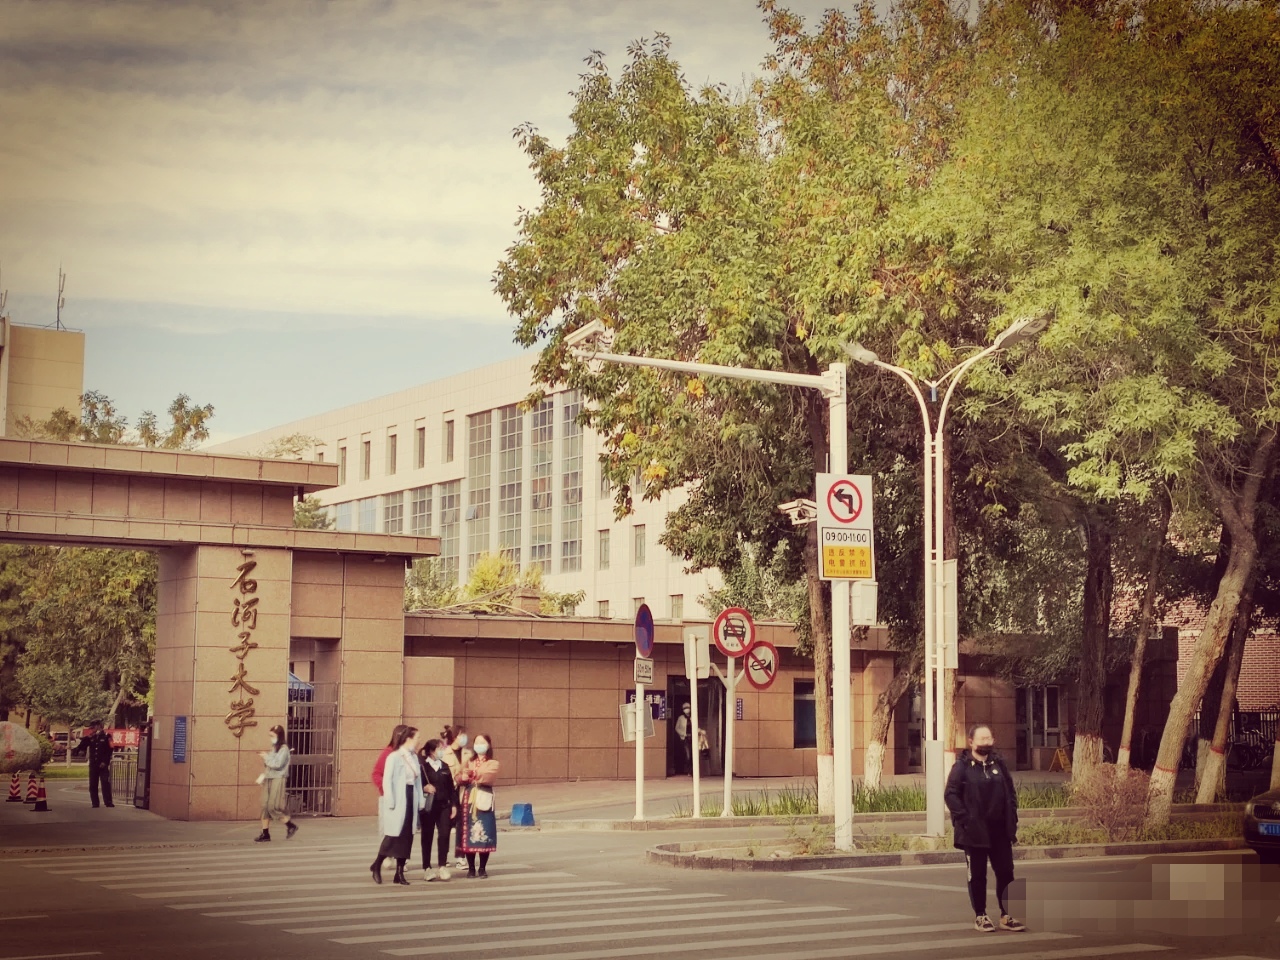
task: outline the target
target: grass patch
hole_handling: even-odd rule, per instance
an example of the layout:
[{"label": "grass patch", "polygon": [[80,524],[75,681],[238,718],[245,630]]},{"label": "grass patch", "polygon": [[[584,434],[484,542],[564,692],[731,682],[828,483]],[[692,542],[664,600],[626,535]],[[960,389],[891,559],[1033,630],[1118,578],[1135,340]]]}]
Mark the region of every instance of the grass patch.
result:
[{"label": "grass patch", "polygon": [[46,765],[40,773],[48,780],[88,780],[88,765],[73,765],[69,767],[58,765]]},{"label": "grass patch", "polygon": [[[817,815],[817,787],[812,783],[791,785],[775,791],[762,791],[749,795],[736,795],[732,802],[732,815],[744,817],[788,817]],[[926,794],[923,786],[897,785],[868,789],[856,783],[853,793],[854,814],[881,813],[912,813],[926,811]],[[1031,785],[1017,788],[1019,808],[1025,809],[1061,808],[1069,805],[1068,790],[1058,786]],[[701,813],[702,817],[719,817],[723,808],[722,799],[708,798],[703,801]],[[674,803],[673,814],[676,818],[692,818],[692,806],[681,798]]]}]

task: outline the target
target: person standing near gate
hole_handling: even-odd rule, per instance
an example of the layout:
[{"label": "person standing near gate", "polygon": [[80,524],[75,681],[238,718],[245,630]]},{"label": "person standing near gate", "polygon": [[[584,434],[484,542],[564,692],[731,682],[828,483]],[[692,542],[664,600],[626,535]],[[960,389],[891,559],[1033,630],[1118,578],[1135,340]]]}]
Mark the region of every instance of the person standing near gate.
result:
[{"label": "person standing near gate", "polygon": [[113,807],[111,775],[111,763],[114,749],[110,737],[104,732],[101,722],[93,721],[90,725],[88,735],[85,739],[89,771],[89,789],[92,808],[99,808],[99,790],[101,787],[101,797],[105,806],[109,808]]},{"label": "person standing near gate", "polygon": [[[424,791],[428,796],[429,803],[422,814],[422,833],[421,837],[424,877],[427,881],[448,880],[449,839],[454,819],[457,815],[458,795],[451,771],[445,760],[445,754],[451,752],[441,740],[432,739],[427,741],[420,756],[424,779]],[[431,848],[434,841],[437,850],[438,874],[431,875]]]},{"label": "person standing near gate", "polygon": [[679,744],[679,752],[677,756],[680,762],[680,768],[677,775],[691,774],[693,769],[694,745],[690,703],[683,703],[681,713],[676,719],[674,725],[674,732]]},{"label": "person standing near gate", "polygon": [[285,742],[285,730],[277,724],[269,729],[270,749],[259,753],[264,765],[263,773],[259,775],[258,781],[262,786],[261,832],[254,842],[267,842],[271,840],[269,829],[272,819],[279,819],[286,825],[286,839],[291,839],[298,829],[285,810],[286,783],[291,757],[290,749]]},{"label": "person standing near gate", "polygon": [[975,928],[982,932],[994,932],[998,927],[987,915],[987,866],[989,861],[995,873],[999,910],[999,930],[1025,932],[1025,926],[1008,914],[1006,895],[1014,876],[1012,845],[1016,840],[1018,821],[1016,792],[1005,761],[994,751],[994,736],[988,724],[976,724],[968,730],[968,748],[959,755],[949,775],[944,796],[953,821],[955,846],[964,852],[968,874],[968,892],[975,915]]}]

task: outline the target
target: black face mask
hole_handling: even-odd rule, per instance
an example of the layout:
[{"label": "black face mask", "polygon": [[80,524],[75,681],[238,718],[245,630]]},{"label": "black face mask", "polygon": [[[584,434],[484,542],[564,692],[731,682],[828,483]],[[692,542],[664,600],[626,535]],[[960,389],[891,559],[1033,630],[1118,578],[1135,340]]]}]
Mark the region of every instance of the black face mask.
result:
[{"label": "black face mask", "polygon": [[990,754],[993,748],[989,745],[974,746],[973,751],[977,756],[985,758]]}]

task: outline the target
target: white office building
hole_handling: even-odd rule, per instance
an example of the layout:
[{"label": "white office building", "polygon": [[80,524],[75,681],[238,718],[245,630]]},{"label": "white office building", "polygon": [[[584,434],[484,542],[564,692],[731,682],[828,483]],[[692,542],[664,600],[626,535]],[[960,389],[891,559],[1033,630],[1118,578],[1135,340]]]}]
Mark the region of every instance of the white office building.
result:
[{"label": "white office building", "polygon": [[577,615],[631,619],[640,603],[647,603],[658,620],[706,617],[699,598],[720,581],[716,571],[686,574],[684,562],[657,543],[669,512],[683,501],[679,491],[646,503],[637,496],[634,513],[618,521],[614,515],[614,498],[599,466],[600,438],[576,423],[582,401],[575,391],[551,392],[535,409],[525,412],[519,405],[531,392],[534,355],[528,355],[285,424],[212,447],[215,452],[258,454],[280,438],[301,434],[318,439],[313,457],[339,465],[339,485],[318,495],[331,512],[339,530],[438,536],[444,569],[461,583],[476,560],[487,552],[505,552],[522,566],[541,565],[545,587],[556,592],[586,591]]}]

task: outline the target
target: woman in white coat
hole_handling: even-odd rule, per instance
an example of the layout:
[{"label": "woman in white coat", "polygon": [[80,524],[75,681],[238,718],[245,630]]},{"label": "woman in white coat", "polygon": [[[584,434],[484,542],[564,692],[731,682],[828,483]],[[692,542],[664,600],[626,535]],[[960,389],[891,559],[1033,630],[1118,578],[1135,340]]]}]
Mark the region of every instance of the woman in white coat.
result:
[{"label": "woman in white coat", "polygon": [[396,861],[395,884],[409,885],[404,873],[406,864],[411,855],[414,835],[419,829],[419,813],[425,806],[421,766],[416,755],[417,727],[404,727],[393,740],[394,750],[386,761],[383,774],[383,788],[379,803],[379,823],[383,838],[376,858],[370,868],[374,882],[381,884],[381,866],[388,856]]}]

